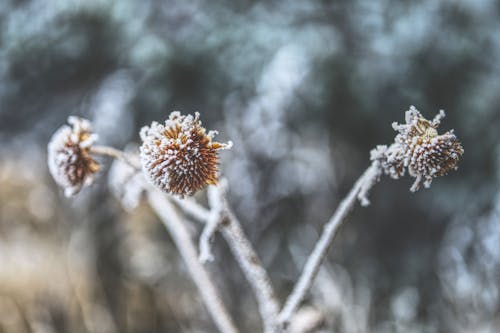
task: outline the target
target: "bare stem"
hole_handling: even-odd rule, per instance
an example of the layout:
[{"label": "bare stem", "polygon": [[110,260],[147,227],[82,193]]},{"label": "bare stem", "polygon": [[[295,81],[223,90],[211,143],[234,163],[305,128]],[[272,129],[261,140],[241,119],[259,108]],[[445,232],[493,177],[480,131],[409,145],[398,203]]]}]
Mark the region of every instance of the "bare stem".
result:
[{"label": "bare stem", "polygon": [[358,197],[364,205],[368,202],[366,196],[368,191],[377,181],[380,176],[380,167],[375,161],[361,176],[356,182],[346,197],[342,200],[334,214],[325,225],[321,236],[308,258],[301,274],[279,315],[279,320],[283,325],[288,323],[309,290],[318,272],[319,268],[323,261],[339,227],[346,218],[355,204]]},{"label": "bare stem", "polygon": [[[266,271],[242,228],[240,223],[231,210],[225,197],[224,186],[211,186],[209,189],[209,202],[212,209],[220,210],[219,219],[218,221],[213,220],[212,212],[192,201],[187,203],[186,199],[174,199],[181,209],[201,222],[207,222],[207,226],[204,230],[200,239],[200,256],[202,257],[211,253],[209,240],[218,228],[230,247],[232,253],[250,285],[254,294],[256,297],[264,327],[264,331],[269,333],[279,331],[277,319],[278,318],[279,306],[271,281]],[[221,180],[222,185],[225,180]]]},{"label": "bare stem", "polygon": [[210,211],[196,202],[195,199],[188,197],[182,198],[182,199],[174,195],[171,195],[170,198],[173,202],[175,202],[177,206],[181,209],[187,214],[193,218],[201,222],[205,222],[209,217]]},{"label": "bare stem", "polygon": [[237,333],[238,331],[221,299],[217,290],[210,276],[198,259],[197,251],[189,233],[183,221],[173,206],[165,196],[165,195],[158,190],[151,188],[148,192],[148,200],[151,206],[155,211],[169,232],[180,253],[183,258],[191,277],[196,285],[209,312],[219,330],[224,333]]},{"label": "bare stem", "polygon": [[222,221],[222,212],[223,214],[222,200],[220,200],[219,189],[215,186],[208,186],[208,199],[211,210],[209,214],[206,219],[206,224],[200,237],[199,242],[200,255],[199,256],[201,262],[204,263],[208,261],[213,261],[213,256],[210,243],[213,237],[220,225]]},{"label": "bare stem", "polygon": [[107,146],[93,146],[90,148],[90,152],[97,155],[109,156],[116,159],[120,160],[124,162],[132,167],[137,170],[140,170],[141,168],[140,164],[136,161],[135,161],[129,156],[124,152],[115,148]]},{"label": "bare stem", "polygon": [[229,206],[223,189],[217,188],[219,191],[219,199],[222,206],[222,218],[220,228],[223,236],[227,242],[234,256],[250,285],[257,300],[259,310],[263,323],[264,332],[269,333],[279,332],[278,321],[279,304],[269,277],[266,270],[263,266],[252,245],[246,236],[240,223],[231,210]]}]

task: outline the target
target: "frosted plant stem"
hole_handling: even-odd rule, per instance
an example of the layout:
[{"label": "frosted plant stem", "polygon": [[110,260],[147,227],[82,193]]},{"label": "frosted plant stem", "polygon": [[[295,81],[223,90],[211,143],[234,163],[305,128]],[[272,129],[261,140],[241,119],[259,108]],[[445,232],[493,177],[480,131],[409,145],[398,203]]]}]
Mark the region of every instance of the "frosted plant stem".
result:
[{"label": "frosted plant stem", "polygon": [[141,165],[131,159],[127,154],[120,150],[107,146],[91,146],[90,151],[92,153],[98,155],[109,156],[117,159],[122,161],[137,170],[141,170]]},{"label": "frosted plant stem", "polygon": [[181,209],[187,214],[193,218],[201,222],[204,222],[208,220],[210,213],[210,211],[196,202],[193,198],[188,197],[182,198],[182,199],[174,195],[171,195],[170,198]]},{"label": "frosted plant stem", "polygon": [[213,261],[213,255],[211,250],[211,246],[210,242],[220,225],[222,221],[222,208],[222,200],[220,200],[219,189],[215,186],[208,186],[208,198],[209,204],[211,209],[209,214],[206,219],[206,224],[200,237],[199,242],[199,247],[200,251],[199,258],[202,263],[206,263],[208,261]]},{"label": "frosted plant stem", "polygon": [[279,315],[279,322],[286,326],[309,290],[315,278],[339,227],[349,214],[358,199],[366,205],[368,202],[366,196],[368,191],[377,181],[380,176],[381,171],[378,163],[374,162],[361,176],[356,182],[346,197],[342,200],[334,214],[325,225],[321,236],[308,258],[300,276]]},{"label": "frosted plant stem", "polygon": [[183,221],[173,206],[161,191],[154,189],[149,189],[147,193],[149,202],[169,232],[184,261],[193,280],[196,285],[209,312],[220,332],[225,333],[237,333],[238,331],[221,299],[217,290],[210,276],[198,259],[197,251],[189,233]]},{"label": "frosted plant stem", "polygon": [[225,194],[224,189],[217,187],[215,190],[219,191],[219,199],[222,206],[222,218],[220,224],[220,229],[223,236],[227,242],[237,262],[250,285],[257,300],[259,310],[263,323],[264,333],[275,333],[280,331],[277,319],[278,319],[279,305],[269,277],[254,249],[244,232],[240,223],[229,207]]},{"label": "frosted plant stem", "polygon": [[[211,253],[209,240],[217,230],[220,230],[227,243],[228,243],[232,253],[250,285],[257,300],[260,314],[263,322],[264,332],[269,333],[279,332],[278,321],[279,304],[267,272],[263,267],[252,245],[246,236],[240,223],[231,210],[225,196],[224,186],[221,187],[212,185],[209,189],[209,200],[212,210],[208,211],[203,207],[199,206],[196,202],[186,202],[187,199],[174,199],[181,209],[194,217],[201,222],[206,222],[206,226],[200,238],[200,255],[202,260],[206,253]],[[214,220],[212,214],[214,209],[219,212],[219,221]],[[221,178],[220,183],[223,185],[225,181]]]}]

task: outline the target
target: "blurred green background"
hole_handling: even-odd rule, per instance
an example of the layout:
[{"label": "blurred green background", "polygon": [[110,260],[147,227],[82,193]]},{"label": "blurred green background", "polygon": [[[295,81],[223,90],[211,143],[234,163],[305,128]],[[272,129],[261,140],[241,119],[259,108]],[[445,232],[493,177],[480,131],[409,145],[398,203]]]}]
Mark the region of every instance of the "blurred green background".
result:
[{"label": "blurred green background", "polygon": [[[360,173],[368,166],[370,148],[393,141],[392,121],[402,122],[410,104],[431,119],[441,108],[448,112],[440,132],[454,128],[466,151],[457,171],[434,181],[430,189],[410,194],[411,179],[392,180],[385,178],[372,190],[370,207],[357,209],[340,231],[307,301],[326,315],[320,332],[500,332],[500,2],[493,0],[355,1],[134,0],[1,0],[0,11],[0,332],[212,332],[216,331],[166,231],[146,205],[125,213],[108,189],[106,167],[95,184],[75,198],[66,199],[49,176],[46,165],[46,145],[53,132],[72,114],[91,119],[102,143],[123,149],[129,142],[139,142],[138,129],[154,120],[163,121],[173,109],[186,113],[200,112],[206,128],[219,130],[218,140],[234,140],[234,149],[222,153],[222,171],[229,181],[231,203],[268,269],[282,300],[286,297],[323,225]],[[243,332],[257,332],[261,329],[253,296],[222,239],[215,237],[216,261],[209,266]]]}]

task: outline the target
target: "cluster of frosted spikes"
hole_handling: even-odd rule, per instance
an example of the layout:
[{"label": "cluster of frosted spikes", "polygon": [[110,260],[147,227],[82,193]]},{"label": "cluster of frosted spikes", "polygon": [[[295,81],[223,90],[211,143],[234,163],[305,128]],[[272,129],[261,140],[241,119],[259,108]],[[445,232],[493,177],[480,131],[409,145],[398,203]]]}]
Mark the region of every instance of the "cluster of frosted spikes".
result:
[{"label": "cluster of frosted spikes", "polygon": [[140,136],[143,142],[140,148],[140,153],[143,169],[154,184],[166,192],[176,194],[180,196],[191,195],[209,185],[216,185],[218,176],[218,150],[232,148],[232,142],[222,143],[212,141],[216,131],[207,131],[201,125],[199,114],[184,116],[177,112],[172,112],[163,125],[153,121],[150,127],[146,126],[141,129]]},{"label": "cluster of frosted spikes", "polygon": [[383,145],[377,146],[371,153],[371,160],[379,163],[384,173],[395,179],[403,177],[407,169],[410,176],[416,178],[410,189],[413,193],[423,185],[427,189],[435,177],[446,175],[449,171],[457,169],[457,163],[465,151],[452,130],[440,135],[438,134],[437,129],[445,115],[443,109],[430,121],[425,119],[415,107],[411,106],[405,114],[406,125],[393,122],[392,126],[398,133],[395,138],[395,142],[389,146]]},{"label": "cluster of frosted spikes", "polygon": [[[153,184],[168,193],[182,197],[191,195],[211,184],[217,184],[219,159],[218,150],[232,148],[232,142],[222,143],[212,141],[216,131],[206,131],[199,119],[199,114],[183,116],[178,112],[172,112],[167,120],[162,124],[156,122],[142,128],[140,135],[142,142],[140,149],[140,158],[143,170]],[[405,115],[406,124],[393,123],[393,127],[398,133],[390,146],[382,145],[376,147],[371,153],[371,160],[386,174],[395,179],[403,177],[407,169],[409,175],[415,179],[410,191],[417,191],[422,185],[428,188],[435,177],[444,175],[457,168],[457,164],[464,151],[453,130],[440,135],[436,130],[444,116],[443,110],[431,121],[425,119],[415,107],[411,106]],[[64,125],[53,136],[48,146],[48,159],[49,169],[56,182],[64,189],[67,196],[77,194],[82,187],[91,183],[94,175],[99,169],[99,164],[91,157],[93,144],[98,137],[92,132],[90,121],[71,116],[68,120],[70,126]]]}]

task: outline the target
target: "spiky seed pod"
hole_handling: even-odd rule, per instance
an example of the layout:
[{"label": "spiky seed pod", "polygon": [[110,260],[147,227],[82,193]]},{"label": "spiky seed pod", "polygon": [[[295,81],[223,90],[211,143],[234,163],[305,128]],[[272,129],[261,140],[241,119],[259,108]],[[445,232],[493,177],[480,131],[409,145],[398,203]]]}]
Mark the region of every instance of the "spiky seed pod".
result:
[{"label": "spiky seed pod", "polygon": [[430,135],[424,135],[413,137],[406,146],[404,164],[408,169],[409,174],[417,179],[411,188],[411,191],[417,191],[423,183],[424,187],[429,187],[433,179],[438,176],[446,175],[449,171],[457,169],[457,164],[459,159],[464,152],[463,148],[452,131],[437,136],[437,132]]},{"label": "spiky seed pod", "polygon": [[145,172],[151,181],[162,190],[179,196],[192,195],[196,192],[211,184],[216,184],[218,179],[218,149],[229,149],[232,145],[231,141],[226,144],[212,141],[213,137],[218,132],[212,131],[206,132],[199,119],[199,114],[183,116],[178,112],[172,112],[164,124],[153,122],[150,126],[146,126],[141,129],[140,135],[143,142],[140,148],[141,163]]},{"label": "spiky seed pod", "polygon": [[66,196],[71,196],[77,194],[83,186],[92,184],[94,174],[99,170],[100,166],[90,155],[90,149],[92,145],[97,139],[97,135],[92,132],[91,124],[88,120],[80,118],[71,115],[68,119],[69,126],[65,124],[57,130],[53,135],[48,145],[48,162],[49,170],[56,183],[63,188]]},{"label": "spiky seed pod", "polygon": [[445,115],[442,109],[432,121],[425,119],[415,107],[411,106],[409,110],[405,113],[406,124],[401,124],[393,123],[393,127],[398,133],[393,144],[389,147],[385,146],[379,146],[372,151],[372,160],[378,161],[385,173],[396,179],[404,175],[407,168],[409,175],[416,178],[416,179],[410,190],[414,192],[418,190],[421,186],[429,187],[432,181],[435,177],[445,175],[451,170],[456,170],[458,161],[464,152],[463,148],[452,130],[440,135],[438,134],[437,128]]}]

